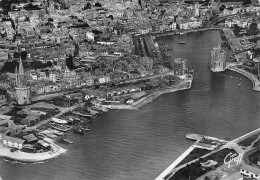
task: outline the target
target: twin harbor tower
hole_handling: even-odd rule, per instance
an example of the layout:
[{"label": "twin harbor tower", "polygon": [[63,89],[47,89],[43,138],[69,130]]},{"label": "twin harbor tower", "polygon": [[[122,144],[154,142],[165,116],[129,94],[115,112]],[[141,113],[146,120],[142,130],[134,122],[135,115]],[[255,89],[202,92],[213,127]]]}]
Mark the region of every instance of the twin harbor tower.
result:
[{"label": "twin harbor tower", "polygon": [[221,72],[225,70],[226,66],[226,51],[222,49],[221,48],[220,44],[219,46],[215,47],[214,46],[212,50],[211,51],[211,58],[209,64],[209,68],[210,66],[211,71],[216,72]]}]

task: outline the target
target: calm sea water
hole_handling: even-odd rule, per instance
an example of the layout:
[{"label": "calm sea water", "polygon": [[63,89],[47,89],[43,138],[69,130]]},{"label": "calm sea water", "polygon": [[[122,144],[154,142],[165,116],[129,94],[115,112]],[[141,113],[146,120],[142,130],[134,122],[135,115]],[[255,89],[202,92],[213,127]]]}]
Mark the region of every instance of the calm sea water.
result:
[{"label": "calm sea water", "polygon": [[[234,138],[260,127],[260,118],[259,93],[253,91],[251,81],[244,77],[236,73],[228,71],[221,73],[211,73],[206,65],[210,56],[210,50],[220,42],[219,31],[208,31],[206,32],[200,32],[187,35],[171,37],[172,36],[158,38],[176,50],[173,54],[177,57],[188,58],[189,64],[195,67],[195,75],[192,89],[164,95],[153,102],[145,106],[140,110],[111,111],[98,117],[92,126],[92,131],[85,136],[69,135],[69,139],[74,141],[75,145],[61,145],[69,150],[68,153],[57,159],[41,164],[22,164],[7,162],[0,158],[0,174],[4,180],[100,180],[149,180],[153,179],[157,176],[183,152],[192,143],[184,138],[187,133],[196,133],[213,136],[220,138]],[[185,46],[177,43],[182,40],[186,41]],[[242,86],[238,85],[242,80]]]}]

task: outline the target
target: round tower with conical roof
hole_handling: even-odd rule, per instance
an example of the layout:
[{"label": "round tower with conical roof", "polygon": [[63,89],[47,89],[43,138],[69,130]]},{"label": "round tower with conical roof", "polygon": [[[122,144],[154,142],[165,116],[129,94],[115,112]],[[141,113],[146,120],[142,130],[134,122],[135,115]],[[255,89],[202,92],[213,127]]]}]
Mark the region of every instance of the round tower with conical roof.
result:
[{"label": "round tower with conical roof", "polygon": [[15,95],[16,103],[19,105],[31,104],[31,93],[30,86],[27,86],[27,85],[25,77],[23,64],[21,58],[20,59],[19,65],[19,69],[18,71],[16,66],[15,73],[16,80]]}]

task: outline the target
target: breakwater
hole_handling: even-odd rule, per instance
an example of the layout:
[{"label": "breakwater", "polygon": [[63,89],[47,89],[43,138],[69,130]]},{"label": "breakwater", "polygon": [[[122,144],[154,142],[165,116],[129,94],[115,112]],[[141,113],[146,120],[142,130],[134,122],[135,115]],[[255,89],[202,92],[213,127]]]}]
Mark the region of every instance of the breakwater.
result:
[{"label": "breakwater", "polygon": [[228,67],[229,70],[239,73],[247,77],[252,81],[253,85],[253,90],[258,91],[260,91],[260,82],[256,75],[253,74],[248,72],[248,71],[245,70],[237,67]]}]

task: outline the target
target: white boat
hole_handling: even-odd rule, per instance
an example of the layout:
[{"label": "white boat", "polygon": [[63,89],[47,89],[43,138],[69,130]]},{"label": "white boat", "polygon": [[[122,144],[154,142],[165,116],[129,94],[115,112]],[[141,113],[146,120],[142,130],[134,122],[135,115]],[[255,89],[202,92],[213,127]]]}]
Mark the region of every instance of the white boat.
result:
[{"label": "white boat", "polygon": [[56,135],[60,136],[64,135],[64,132],[61,132],[55,129],[52,129],[51,132]]},{"label": "white boat", "polygon": [[52,132],[48,130],[45,130],[41,132],[41,133],[50,138],[57,138],[57,135],[53,134]]},{"label": "white boat", "polygon": [[186,44],[186,42],[184,41],[180,41],[179,44]]},{"label": "white boat", "polygon": [[81,129],[86,131],[90,131],[92,130],[88,127],[84,128],[86,127],[82,127]]},{"label": "white boat", "polygon": [[53,129],[63,132],[67,132],[69,129],[66,127],[65,126],[53,123],[50,123],[50,125]]},{"label": "white boat", "polygon": [[68,122],[68,121],[61,119],[53,117],[52,116],[52,121],[56,123],[63,124],[67,124]]}]

